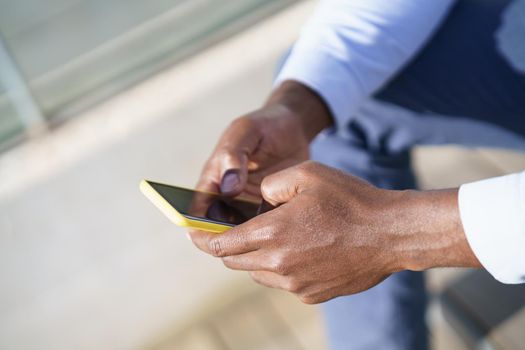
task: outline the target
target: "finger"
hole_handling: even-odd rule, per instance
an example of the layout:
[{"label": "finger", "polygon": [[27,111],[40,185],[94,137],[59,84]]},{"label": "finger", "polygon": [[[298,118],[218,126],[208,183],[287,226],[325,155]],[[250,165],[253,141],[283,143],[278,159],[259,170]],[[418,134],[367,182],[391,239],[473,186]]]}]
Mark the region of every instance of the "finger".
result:
[{"label": "finger", "polygon": [[264,178],[261,184],[261,194],[266,201],[275,206],[288,202],[308,187],[309,173],[312,171],[310,162],[306,162],[283,170]]},{"label": "finger", "polygon": [[236,195],[241,192],[247,180],[247,174],[249,164],[252,168],[256,165],[249,161],[249,158],[257,148],[260,141],[261,135],[260,130],[255,126],[255,122],[251,119],[246,117],[242,117],[234,121],[226,130],[222,135],[212,155],[207,162],[201,174],[201,176],[197,185],[197,189],[205,191],[218,193],[222,192],[227,195]]},{"label": "finger", "polygon": [[189,232],[189,236],[191,240],[197,248],[198,248],[204,252],[210,254],[208,246],[208,242],[210,238],[211,240],[211,235],[215,234],[203,231],[194,230],[190,230]]},{"label": "finger", "polygon": [[301,162],[294,158],[287,158],[280,161],[268,167],[261,168],[254,171],[250,171],[248,174],[248,184],[257,184],[259,188],[264,178],[270,175],[291,167]]},{"label": "finger", "polygon": [[262,250],[254,251],[242,254],[229,256],[222,258],[224,265],[231,269],[235,270],[250,271],[260,271],[277,272],[275,263],[272,262],[272,257],[267,253]]},{"label": "finger", "polygon": [[262,240],[260,232],[257,228],[251,228],[252,224],[248,222],[240,226],[248,226],[241,229],[237,226],[221,234],[216,234],[199,231],[190,232],[191,239],[196,246],[203,251],[215,257],[223,257],[242,254],[257,250],[260,247]]},{"label": "finger", "polygon": [[235,120],[222,136],[216,149],[216,158],[215,163],[218,167],[217,171],[220,177],[220,192],[227,195],[237,195],[242,192],[246,184],[248,177],[248,168],[249,158],[257,148],[261,137],[260,131],[256,128],[253,120],[248,118],[240,118]]},{"label": "finger", "polygon": [[289,277],[280,275],[276,273],[272,272],[264,271],[253,271],[249,274],[255,282],[264,286],[283,290],[288,291],[293,293],[297,293],[301,291],[301,286]]}]

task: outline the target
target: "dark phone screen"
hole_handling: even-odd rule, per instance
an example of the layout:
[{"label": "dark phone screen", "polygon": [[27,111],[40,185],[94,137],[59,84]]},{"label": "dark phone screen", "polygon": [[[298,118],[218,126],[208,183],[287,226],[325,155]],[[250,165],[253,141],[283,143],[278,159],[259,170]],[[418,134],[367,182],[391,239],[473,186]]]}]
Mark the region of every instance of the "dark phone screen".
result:
[{"label": "dark phone screen", "polygon": [[216,194],[211,194],[157,183],[148,181],[149,184],[171,205],[180,213],[191,218],[206,221],[215,222],[232,226],[238,225],[256,216],[259,208],[258,204],[242,200],[234,199]]}]

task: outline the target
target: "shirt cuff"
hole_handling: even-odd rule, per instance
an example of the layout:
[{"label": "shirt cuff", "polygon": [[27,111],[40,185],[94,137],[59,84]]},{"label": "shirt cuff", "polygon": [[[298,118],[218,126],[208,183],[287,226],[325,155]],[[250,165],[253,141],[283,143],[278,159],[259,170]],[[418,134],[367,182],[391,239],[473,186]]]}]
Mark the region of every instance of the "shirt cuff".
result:
[{"label": "shirt cuff", "polygon": [[525,283],[525,172],[519,174],[515,174],[489,179],[467,184],[460,187],[458,200],[461,219],[466,236],[470,246],[479,261],[492,276],[501,282],[510,284]]},{"label": "shirt cuff", "polygon": [[336,57],[333,53],[329,52],[325,49],[297,43],[293,48],[283,67],[277,76],[273,86],[277,86],[286,80],[293,80],[305,85],[317,93],[324,101],[327,105],[334,119],[335,127],[346,126],[355,111],[358,103],[363,97],[363,90],[356,77],[349,76],[351,73],[346,59]]}]

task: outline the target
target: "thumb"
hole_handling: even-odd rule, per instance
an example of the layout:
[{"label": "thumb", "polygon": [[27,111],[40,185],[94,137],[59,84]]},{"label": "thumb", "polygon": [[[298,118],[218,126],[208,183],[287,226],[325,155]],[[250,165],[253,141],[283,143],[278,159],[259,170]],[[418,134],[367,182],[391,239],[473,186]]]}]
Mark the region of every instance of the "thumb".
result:
[{"label": "thumb", "polygon": [[222,194],[235,196],[241,192],[247,184],[248,172],[247,166],[248,160],[248,154],[237,153],[235,154],[226,154],[221,161],[221,179],[220,190]]},{"label": "thumb", "polygon": [[261,136],[259,129],[253,119],[244,117],[235,120],[222,136],[216,149],[218,157],[218,173],[220,177],[220,192],[226,195],[231,196],[240,194],[244,189],[246,185],[248,177],[248,164],[249,158],[255,150],[260,142]]},{"label": "thumb", "polygon": [[296,196],[306,189],[307,176],[304,176],[306,171],[304,166],[302,164],[286,169],[268,176],[264,178],[261,184],[261,193],[264,199],[273,206],[277,206],[288,202]]}]

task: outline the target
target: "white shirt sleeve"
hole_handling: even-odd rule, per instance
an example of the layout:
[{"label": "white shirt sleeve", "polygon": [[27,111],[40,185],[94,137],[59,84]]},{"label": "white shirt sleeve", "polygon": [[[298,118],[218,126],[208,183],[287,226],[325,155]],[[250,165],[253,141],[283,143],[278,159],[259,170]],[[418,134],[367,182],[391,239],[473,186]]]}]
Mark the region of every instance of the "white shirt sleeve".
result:
[{"label": "white shirt sleeve", "polygon": [[304,27],[288,58],[276,79],[275,86],[286,80],[299,81],[317,92],[327,104],[332,113],[337,124],[344,125],[363,101],[387,82],[423,45],[444,18],[454,0],[321,0],[314,14]]},{"label": "white shirt sleeve", "polygon": [[501,282],[506,283],[525,283],[525,172],[509,175],[485,180],[464,185],[460,187],[458,200],[461,218],[466,237],[475,255],[488,272]]}]

